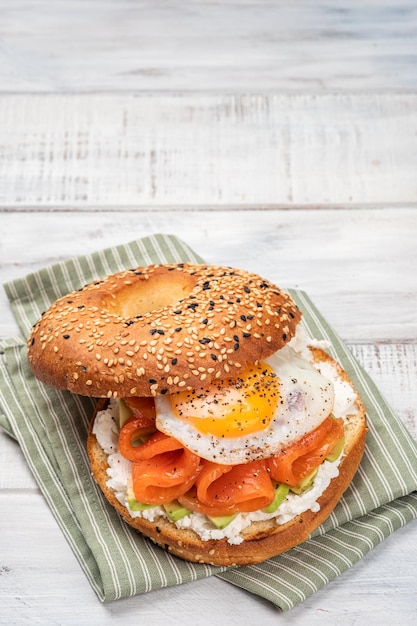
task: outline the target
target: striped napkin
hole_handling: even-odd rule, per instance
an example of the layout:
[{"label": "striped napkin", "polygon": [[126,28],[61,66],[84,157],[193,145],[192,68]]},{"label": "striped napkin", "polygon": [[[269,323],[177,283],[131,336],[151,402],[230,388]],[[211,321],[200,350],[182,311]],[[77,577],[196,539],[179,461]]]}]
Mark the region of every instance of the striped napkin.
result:
[{"label": "striped napkin", "polygon": [[373,383],[314,306],[304,291],[288,290],[304,313],[304,324],[313,337],[330,340],[333,355],[341,362],[354,381],[367,407],[369,433],[363,462],[352,484],[330,517],[306,542],[286,553],[258,565],[229,569],[185,562],[157,547],[127,526],[107,503],[91,477],[86,450],[87,431],[95,401],[50,388],[36,380],[29,369],[26,356],[26,339],[34,322],[54,300],[92,280],[122,269],[142,265],[185,261],[202,262],[201,258],[179,239],[169,235],[155,235],[131,243],[60,263],[5,285],[5,290],[23,336],[0,342],[0,426],[19,442],[26,459],[55,517],[99,599],[105,602],[215,575],[272,602],[283,610],[287,610],[314,593],[351,566],[398,528],[417,517],[417,446],[401,422],[396,418]]}]

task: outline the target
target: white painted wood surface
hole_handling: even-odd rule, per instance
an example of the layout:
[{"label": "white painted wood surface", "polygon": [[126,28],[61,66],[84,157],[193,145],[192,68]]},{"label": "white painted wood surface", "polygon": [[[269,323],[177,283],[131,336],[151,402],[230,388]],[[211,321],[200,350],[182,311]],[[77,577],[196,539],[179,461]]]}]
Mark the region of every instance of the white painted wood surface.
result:
[{"label": "white painted wood surface", "polygon": [[[373,378],[416,439],[417,311],[417,6],[413,0],[257,2],[246,0],[200,2],[115,0],[0,0],[0,283],[57,261],[155,232],[170,232],[183,238],[207,260],[252,269],[285,286],[305,289]],[[241,626],[254,623],[332,626],[414,624],[417,611],[417,522],[399,530],[352,569],[295,609],[284,615],[264,601],[214,578],[100,606],[27,468],[17,443],[0,433],[0,624],[108,624],[190,625],[224,623]],[[18,333],[5,296],[0,292],[0,338]]]},{"label": "white painted wood surface", "polygon": [[[336,209],[329,208],[280,210],[204,210],[122,211],[109,209],[94,211],[8,211],[0,215],[6,236],[2,242],[3,262],[0,266],[0,282],[66,258],[112,245],[157,232],[173,233],[183,238],[208,261],[234,265],[267,274],[279,284],[306,289],[332,325],[339,329],[345,339],[357,341],[406,340],[417,336],[416,294],[417,238],[417,213],[414,207],[367,209],[362,208]],[[0,336],[4,336],[11,327],[18,332],[5,303],[5,312],[0,319]]]},{"label": "white painted wood surface", "polygon": [[241,206],[312,204],[390,204],[417,202],[417,94],[313,94],[226,94],[78,95],[70,97],[61,95],[10,95],[5,97],[0,95],[0,113],[2,117],[0,162],[7,165],[0,173],[0,203],[13,207],[50,206],[63,208],[82,207],[140,207],[212,205],[216,207],[235,204]]},{"label": "white painted wood surface", "polygon": [[417,77],[415,47],[417,8],[413,0],[324,0],[320,3],[307,0],[295,0],[291,2],[263,0],[202,0],[187,2],[175,0],[50,0],[39,2],[32,0],[2,0],[0,30],[2,53],[0,57],[0,83],[2,91],[71,93],[97,91],[147,91],[262,92],[276,90],[288,92],[381,91],[414,91]]}]

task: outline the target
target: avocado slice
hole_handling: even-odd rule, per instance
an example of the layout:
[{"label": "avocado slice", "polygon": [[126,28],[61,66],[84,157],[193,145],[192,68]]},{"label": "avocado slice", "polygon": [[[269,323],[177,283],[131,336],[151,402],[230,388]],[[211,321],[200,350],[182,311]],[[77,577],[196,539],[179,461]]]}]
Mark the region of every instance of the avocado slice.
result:
[{"label": "avocado slice", "polygon": [[294,494],[300,495],[306,492],[312,488],[314,483],[314,479],[318,471],[318,468],[315,468],[312,472],[303,479],[298,485],[290,487],[291,492],[296,493]]},{"label": "avocado slice", "polygon": [[235,519],[236,515],[237,514],[230,514],[232,515],[216,516],[207,516],[209,520],[213,523],[215,527],[219,529],[223,529],[228,525]]},{"label": "avocado slice", "polygon": [[127,488],[127,500],[130,510],[135,511],[140,511],[153,508],[157,505],[154,504],[148,504],[138,501],[135,497],[132,484],[130,479]]},{"label": "avocado slice", "polygon": [[142,503],[134,499],[128,499],[128,505],[131,511],[140,511],[152,508],[153,508],[157,505],[151,504]]},{"label": "avocado slice", "polygon": [[345,442],[345,437],[344,434],[341,438],[335,445],[326,458],[327,461],[333,462],[337,460],[341,454],[344,448]]},{"label": "avocado slice", "polygon": [[124,402],[122,398],[119,401],[119,428],[121,429],[128,420],[132,415],[133,414],[132,412],[127,406]]},{"label": "avocado slice", "polygon": [[288,485],[281,483],[277,483],[275,487],[275,495],[274,499],[271,504],[261,510],[264,512],[267,513],[274,513],[279,507],[285,499],[288,493],[290,488]]},{"label": "avocado slice", "polygon": [[175,500],[167,504],[162,505],[171,521],[175,522],[191,514],[190,510],[183,506],[176,500]]}]

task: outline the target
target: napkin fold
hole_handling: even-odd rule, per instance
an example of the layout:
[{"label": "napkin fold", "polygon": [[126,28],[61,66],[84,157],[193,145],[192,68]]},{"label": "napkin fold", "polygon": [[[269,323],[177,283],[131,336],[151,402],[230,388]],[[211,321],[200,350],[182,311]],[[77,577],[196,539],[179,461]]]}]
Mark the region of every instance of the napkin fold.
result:
[{"label": "napkin fold", "polygon": [[53,301],[93,280],[126,268],[157,263],[204,262],[188,245],[172,235],[155,235],[54,265],[9,283],[4,286],[22,335],[0,342],[0,427],[17,440],[40,488],[98,598],[105,602],[214,575],[270,601],[285,611],[314,593],[351,566],[397,529],[417,517],[417,445],[369,377],[303,291],[287,289],[303,312],[303,323],[312,336],[330,341],[332,354],[344,367],[354,382],[366,406],[369,430],[364,458],[351,486],[326,522],[315,531],[307,541],[286,553],[254,566],[228,568],[188,563],[173,556],[131,529],[108,504],[91,476],[86,449],[88,427],[96,400],[49,388],[33,377],[27,362],[26,340],[32,326]]}]

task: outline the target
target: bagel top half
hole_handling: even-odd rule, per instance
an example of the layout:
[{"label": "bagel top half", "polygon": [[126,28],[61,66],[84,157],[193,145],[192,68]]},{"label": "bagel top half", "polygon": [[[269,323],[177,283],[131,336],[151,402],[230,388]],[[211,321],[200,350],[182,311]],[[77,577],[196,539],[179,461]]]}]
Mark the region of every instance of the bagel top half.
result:
[{"label": "bagel top half", "polygon": [[191,388],[202,382],[236,375],[249,364],[266,358],[284,346],[294,335],[301,313],[289,295],[273,284],[254,273],[226,267],[181,263],[166,265],[154,265],[123,271],[93,282],[57,300],[42,316],[33,329],[28,341],[28,358],[32,371],[38,379],[56,388],[67,389],[77,394],[103,398],[137,396],[153,396]]}]

